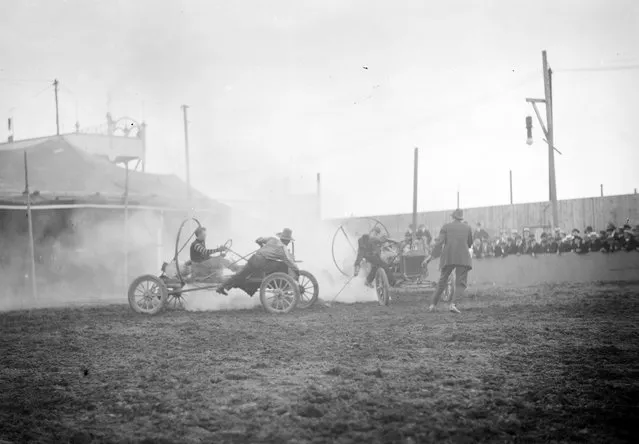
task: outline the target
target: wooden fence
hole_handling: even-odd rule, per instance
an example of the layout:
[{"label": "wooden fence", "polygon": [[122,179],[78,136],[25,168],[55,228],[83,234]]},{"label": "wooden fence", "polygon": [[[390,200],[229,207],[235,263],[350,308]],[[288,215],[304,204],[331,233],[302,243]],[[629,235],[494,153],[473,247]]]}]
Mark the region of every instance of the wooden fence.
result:
[{"label": "wooden fence", "polygon": [[[582,231],[588,226],[592,226],[596,230],[604,230],[610,221],[618,226],[623,225],[628,217],[633,226],[639,223],[639,194],[629,194],[624,195],[562,200],[558,202],[559,222],[559,227],[569,233],[574,227]],[[493,236],[503,229],[517,229],[521,232],[524,227],[550,227],[552,219],[552,210],[549,202],[537,202],[520,204],[464,209],[465,219],[473,228],[479,222]],[[380,221],[386,226],[392,236],[401,236],[412,223],[412,213],[403,214],[370,216]],[[417,214],[417,223],[426,225],[435,237],[441,226],[451,220],[450,216],[451,210],[431,212],[422,212]],[[326,220],[329,225],[339,225],[344,219]]]}]

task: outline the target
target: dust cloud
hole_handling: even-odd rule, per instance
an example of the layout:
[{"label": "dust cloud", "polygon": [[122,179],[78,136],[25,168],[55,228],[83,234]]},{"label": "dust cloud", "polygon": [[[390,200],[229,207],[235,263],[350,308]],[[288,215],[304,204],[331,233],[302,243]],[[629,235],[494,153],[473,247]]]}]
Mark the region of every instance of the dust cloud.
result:
[{"label": "dust cloud", "polygon": [[[209,229],[207,241],[209,248],[223,244],[228,237],[233,240],[232,250],[242,256],[258,248],[254,240],[259,237],[274,236],[284,228],[289,228],[293,230],[294,245],[289,245],[289,250],[293,250],[300,269],[312,273],[319,282],[319,304],[334,301],[344,303],[351,303],[377,300],[375,291],[365,286],[363,276],[351,279],[339,272],[333,261],[332,248],[333,237],[339,224],[320,220],[318,198],[315,193],[295,194],[280,190],[275,191],[271,189],[264,193],[239,196],[243,206],[231,202],[232,220],[227,229],[217,232]],[[185,308],[196,311],[251,308],[259,305],[259,291],[252,298],[240,291],[234,290],[227,296],[219,295],[212,291],[192,292],[186,298]],[[337,260],[352,264],[355,258],[352,250],[336,252]],[[234,253],[229,253],[228,258],[233,261]]]},{"label": "dust cloud", "polygon": [[[295,195],[279,192],[244,196],[245,205],[230,203],[230,221],[208,213],[163,212],[129,210],[125,231],[124,210],[88,209],[42,210],[33,212],[36,254],[37,300],[32,296],[30,254],[25,211],[8,211],[3,214],[5,230],[0,246],[0,275],[4,284],[0,290],[0,311],[85,304],[128,303],[127,288],[136,277],[145,274],[159,276],[162,263],[173,261],[176,237],[181,222],[189,216],[197,218],[208,230],[207,246],[213,248],[231,239],[233,244],[227,258],[233,261],[258,249],[255,239],[262,236],[273,236],[286,227],[292,229],[295,240],[293,249],[300,268],[313,274],[319,282],[319,302],[351,303],[376,300],[375,292],[364,285],[364,275],[351,279],[339,272],[333,261],[332,242],[338,224],[319,220],[317,194]],[[250,309],[260,305],[259,292],[252,297],[239,290],[231,290],[227,297],[210,290],[187,292],[184,296],[185,309],[193,311],[208,311]],[[187,245],[179,256],[181,264],[188,259],[188,239],[195,225],[186,225],[180,242]],[[353,250],[336,252],[337,259],[352,273]],[[129,273],[125,277],[125,265]]]},{"label": "dust cloud", "polygon": [[[0,311],[65,306],[83,304],[120,303],[126,302],[128,284],[139,274],[159,274],[158,258],[166,255],[167,249],[158,245],[160,220],[155,213],[130,210],[125,230],[124,211],[100,209],[66,209],[62,210],[33,210],[33,219],[36,265],[37,299],[32,293],[31,274],[31,256],[25,211],[7,211],[3,213],[4,227],[0,248],[0,275],[4,284],[0,290]],[[129,271],[125,278],[125,265]]]}]

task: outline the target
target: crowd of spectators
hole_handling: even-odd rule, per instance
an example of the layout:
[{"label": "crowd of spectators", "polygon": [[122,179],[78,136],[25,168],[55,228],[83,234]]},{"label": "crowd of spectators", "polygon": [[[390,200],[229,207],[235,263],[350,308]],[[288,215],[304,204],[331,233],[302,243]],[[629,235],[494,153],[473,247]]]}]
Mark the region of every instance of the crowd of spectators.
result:
[{"label": "crowd of spectators", "polygon": [[[609,253],[639,251],[639,225],[632,227],[628,221],[623,226],[617,227],[613,223],[609,223],[605,230],[597,232],[590,226],[586,227],[583,233],[577,228],[573,229],[570,234],[558,228],[554,232],[546,231],[539,233],[533,233],[526,227],[521,234],[515,229],[509,231],[503,230],[496,236],[491,236],[478,222],[473,234],[474,242],[471,251],[473,258],[479,259],[484,258],[529,255],[533,256],[545,254],[568,254]],[[422,249],[429,250],[432,245],[433,237],[423,224],[415,232],[415,238]],[[413,233],[412,225],[405,233],[405,239],[407,243],[411,241]]]},{"label": "crowd of spectators", "polygon": [[510,232],[502,231],[498,238],[491,238],[479,223],[474,231],[474,244],[472,248],[472,256],[478,259],[490,257],[504,257],[512,255],[531,255],[572,253],[577,254],[600,253],[612,253],[620,251],[639,251],[639,225],[633,227],[627,223],[620,228],[611,223],[605,229],[596,233],[590,225],[582,232],[576,228],[569,234],[558,228],[553,233],[546,231],[536,235],[525,228],[521,234],[515,229]]}]

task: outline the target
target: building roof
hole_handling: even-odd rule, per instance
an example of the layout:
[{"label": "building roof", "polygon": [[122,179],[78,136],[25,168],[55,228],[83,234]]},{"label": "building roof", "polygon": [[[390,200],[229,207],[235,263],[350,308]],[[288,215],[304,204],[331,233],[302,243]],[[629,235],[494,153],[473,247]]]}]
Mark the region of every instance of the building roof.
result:
[{"label": "building roof", "polygon": [[[42,141],[34,140],[34,144],[13,150],[0,150],[0,200],[7,204],[23,205],[26,200],[25,189],[25,171],[24,154],[26,150],[27,157],[29,188],[31,194],[35,193],[33,200],[34,205],[56,202],[83,203],[123,203],[126,186],[126,169],[111,162],[105,157],[90,154],[72,145],[62,137]],[[187,185],[175,175],[153,174],[128,169],[128,199],[130,205],[139,205],[188,209]],[[192,207],[196,209],[221,210],[228,207],[191,188]]]}]

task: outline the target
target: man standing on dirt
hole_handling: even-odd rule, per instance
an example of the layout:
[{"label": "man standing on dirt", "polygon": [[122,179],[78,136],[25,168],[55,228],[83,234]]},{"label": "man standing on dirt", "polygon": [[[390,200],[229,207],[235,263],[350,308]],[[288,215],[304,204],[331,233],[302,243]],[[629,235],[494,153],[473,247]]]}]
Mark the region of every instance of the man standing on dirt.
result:
[{"label": "man standing on dirt", "polygon": [[451,296],[449,310],[455,313],[460,313],[454,301],[455,297],[459,297],[463,295],[467,287],[468,272],[472,269],[472,261],[469,250],[473,244],[473,233],[471,228],[463,222],[463,211],[457,208],[452,214],[453,221],[444,225],[441,230],[433,250],[433,257],[440,257],[440,266],[441,274],[436,291],[433,296],[432,302],[428,309],[430,313],[434,310],[448,284],[449,278],[454,269],[456,271],[455,288],[454,292]]}]

